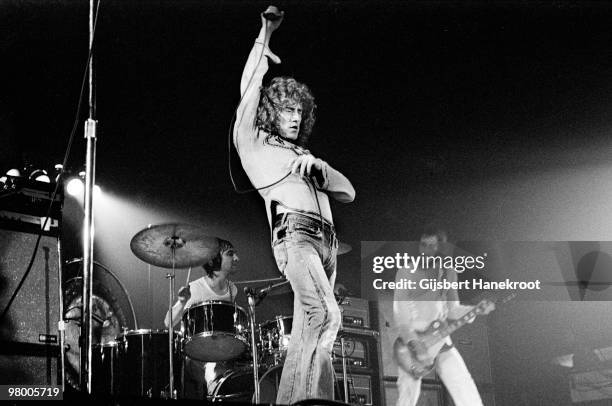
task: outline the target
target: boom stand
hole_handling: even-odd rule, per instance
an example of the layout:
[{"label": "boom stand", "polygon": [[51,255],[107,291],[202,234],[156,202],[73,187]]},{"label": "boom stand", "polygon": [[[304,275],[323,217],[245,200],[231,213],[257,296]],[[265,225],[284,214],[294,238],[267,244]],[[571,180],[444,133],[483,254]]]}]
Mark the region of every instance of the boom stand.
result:
[{"label": "boom stand", "polygon": [[255,404],[259,404],[260,400],[260,395],[258,363],[258,354],[256,342],[255,329],[255,319],[256,293],[250,289],[247,293],[249,308],[249,312],[251,335],[251,342],[253,365],[254,393],[254,398],[253,400]]}]

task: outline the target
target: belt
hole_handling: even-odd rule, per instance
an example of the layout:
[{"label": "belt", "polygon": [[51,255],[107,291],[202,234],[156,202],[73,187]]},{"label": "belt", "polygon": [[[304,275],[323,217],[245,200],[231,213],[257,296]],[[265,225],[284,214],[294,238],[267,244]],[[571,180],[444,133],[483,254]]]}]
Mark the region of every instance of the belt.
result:
[{"label": "belt", "polygon": [[298,223],[310,227],[317,229],[321,229],[321,225],[323,225],[323,231],[331,234],[335,234],[335,227],[330,222],[323,218],[321,222],[321,217],[313,217],[304,214],[291,212],[287,212],[283,213],[278,213],[274,216],[273,220],[274,228],[280,227],[284,221],[288,221],[294,223]]}]

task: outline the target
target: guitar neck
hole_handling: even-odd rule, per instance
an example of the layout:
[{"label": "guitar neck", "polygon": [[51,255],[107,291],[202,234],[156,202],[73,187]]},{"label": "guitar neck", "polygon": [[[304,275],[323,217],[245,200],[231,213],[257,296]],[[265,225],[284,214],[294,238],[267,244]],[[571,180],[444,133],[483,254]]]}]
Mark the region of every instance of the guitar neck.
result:
[{"label": "guitar neck", "polygon": [[[450,322],[445,326],[439,330],[437,336],[443,338],[449,335],[466,324],[471,320],[481,314],[485,312],[485,308],[487,305],[487,300],[482,300],[475,306],[469,311],[463,315],[458,319],[454,320]],[[516,297],[516,293],[512,292],[505,297],[499,302],[505,303],[511,300]],[[496,301],[489,301],[493,303]]]},{"label": "guitar neck", "polygon": [[466,324],[473,319],[482,313],[485,302],[483,301],[466,313],[460,318],[448,323],[445,327],[440,330],[440,335],[444,337],[449,335]]},{"label": "guitar neck", "polygon": [[[425,339],[428,345],[433,345],[446,337],[469,322],[476,317],[486,312],[486,308],[490,303],[494,303],[497,301],[483,300],[459,318],[451,321],[435,330],[435,332],[429,334]],[[516,293],[513,292],[501,300],[501,303],[506,303],[516,297]]]}]

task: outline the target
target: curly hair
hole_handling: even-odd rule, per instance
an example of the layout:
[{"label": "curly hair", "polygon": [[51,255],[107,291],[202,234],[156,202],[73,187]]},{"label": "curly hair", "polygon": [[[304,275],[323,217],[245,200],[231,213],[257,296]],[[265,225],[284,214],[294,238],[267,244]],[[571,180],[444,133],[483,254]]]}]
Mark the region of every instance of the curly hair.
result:
[{"label": "curly hair", "polygon": [[315,122],[315,112],[316,106],[314,102],[314,97],[309,89],[305,84],[298,82],[293,78],[289,77],[276,77],[265,87],[261,88],[261,95],[259,105],[257,111],[256,126],[272,134],[278,135],[279,131],[278,127],[280,111],[289,104],[296,103],[301,103],[302,111],[302,119],[298,136],[297,143],[302,146],[306,145]]}]

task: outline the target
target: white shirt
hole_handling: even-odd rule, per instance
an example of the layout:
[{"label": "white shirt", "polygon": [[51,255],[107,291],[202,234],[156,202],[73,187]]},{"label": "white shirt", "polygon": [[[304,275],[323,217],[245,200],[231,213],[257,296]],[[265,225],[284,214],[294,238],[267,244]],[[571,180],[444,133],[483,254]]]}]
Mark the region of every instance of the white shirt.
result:
[{"label": "white shirt", "polygon": [[227,287],[224,293],[220,295],[213,291],[207,281],[207,277],[202,277],[189,283],[191,297],[187,302],[184,309],[187,309],[194,305],[205,301],[214,300],[225,301],[230,302],[235,301],[237,293],[237,288],[235,284],[229,281],[228,281],[228,287],[231,288],[231,296],[230,291]]}]

